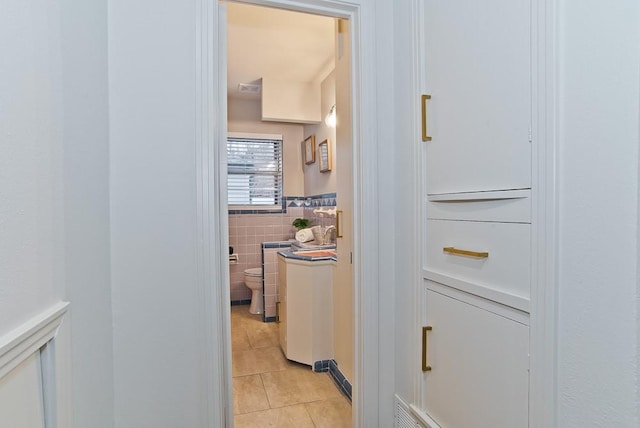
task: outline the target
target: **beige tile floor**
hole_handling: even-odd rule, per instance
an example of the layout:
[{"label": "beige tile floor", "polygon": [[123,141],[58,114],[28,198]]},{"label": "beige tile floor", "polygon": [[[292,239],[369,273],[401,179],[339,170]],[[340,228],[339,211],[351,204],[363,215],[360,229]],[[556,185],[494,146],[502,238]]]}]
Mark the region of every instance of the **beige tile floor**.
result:
[{"label": "beige tile floor", "polygon": [[277,323],[262,323],[260,315],[252,315],[248,313],[248,306],[232,306],[231,311],[232,339],[232,360],[234,407],[234,424],[235,428],[287,427],[352,428],[351,404],[339,391],[327,373],[313,373],[310,367],[286,360],[279,347]]}]

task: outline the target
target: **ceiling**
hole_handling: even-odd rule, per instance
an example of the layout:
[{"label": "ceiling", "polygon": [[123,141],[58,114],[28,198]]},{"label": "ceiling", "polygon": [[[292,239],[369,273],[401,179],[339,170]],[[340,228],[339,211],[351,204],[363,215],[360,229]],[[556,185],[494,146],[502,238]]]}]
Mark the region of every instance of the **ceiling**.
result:
[{"label": "ceiling", "polygon": [[239,83],[252,84],[260,84],[261,77],[268,77],[286,81],[309,82],[324,78],[334,68],[334,18],[237,3],[228,2],[228,31],[227,36],[228,52],[227,69],[228,96],[232,98],[259,99],[259,93],[238,93]]}]

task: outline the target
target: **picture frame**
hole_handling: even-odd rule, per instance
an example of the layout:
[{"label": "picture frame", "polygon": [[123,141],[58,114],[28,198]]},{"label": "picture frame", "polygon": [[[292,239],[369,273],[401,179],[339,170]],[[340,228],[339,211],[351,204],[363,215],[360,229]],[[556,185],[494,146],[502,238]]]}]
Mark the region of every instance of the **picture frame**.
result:
[{"label": "picture frame", "polygon": [[305,164],[307,165],[315,163],[316,160],[315,155],[315,135],[311,135],[302,142],[303,159]]},{"label": "picture frame", "polygon": [[322,173],[331,171],[332,166],[331,157],[331,148],[330,144],[329,139],[325,139],[325,140],[321,142],[318,146],[319,160],[319,171]]}]

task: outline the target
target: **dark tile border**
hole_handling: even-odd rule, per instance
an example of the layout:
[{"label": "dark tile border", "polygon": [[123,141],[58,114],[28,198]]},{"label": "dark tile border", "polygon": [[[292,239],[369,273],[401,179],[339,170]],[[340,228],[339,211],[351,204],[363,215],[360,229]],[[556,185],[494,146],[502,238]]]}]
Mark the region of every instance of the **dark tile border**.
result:
[{"label": "dark tile border", "polygon": [[250,305],[251,301],[250,299],[246,300],[246,299],[244,300],[232,300],[231,302],[231,306],[248,305]]},{"label": "dark tile border", "polygon": [[262,249],[275,248],[288,248],[292,246],[292,242],[290,241],[276,241],[274,242],[262,242],[261,245]]},{"label": "dark tile border", "polygon": [[287,203],[287,207],[297,207],[299,206],[292,201],[298,200],[303,201],[309,200],[309,205],[302,204],[298,207],[303,208],[312,208],[328,206],[337,206],[337,194],[334,192],[330,193],[320,194],[317,195],[300,197],[287,197],[286,199],[291,202]]},{"label": "dark tile border", "polygon": [[328,372],[329,370],[330,360],[320,360],[322,361],[317,361],[313,363],[313,371],[316,372]]},{"label": "dark tile border", "polygon": [[294,201],[298,200],[305,201],[309,199],[310,205],[306,206],[303,204],[299,206],[300,208],[311,208],[327,206],[337,206],[337,196],[336,191],[332,193],[328,193],[309,196],[282,196],[281,208],[260,208],[258,207],[250,209],[229,209],[227,214],[271,214],[286,213],[288,207],[298,207],[298,206]]},{"label": "dark tile border", "polygon": [[334,382],[338,387],[343,394],[351,401],[352,399],[352,386],[339,369],[336,360],[329,360],[329,373]]}]

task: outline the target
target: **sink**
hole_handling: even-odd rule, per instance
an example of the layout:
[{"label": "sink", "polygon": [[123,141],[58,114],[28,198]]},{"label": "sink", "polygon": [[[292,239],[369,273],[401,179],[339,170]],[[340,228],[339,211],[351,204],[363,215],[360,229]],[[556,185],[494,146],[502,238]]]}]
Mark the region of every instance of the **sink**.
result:
[{"label": "sink", "polygon": [[313,241],[305,243],[302,243],[297,241],[292,243],[292,249],[297,252],[299,251],[318,250],[335,249],[337,244],[331,244],[321,245],[317,244]]},{"label": "sink", "polygon": [[314,258],[319,257],[332,257],[336,256],[336,252],[335,249],[325,249],[321,250],[301,250],[295,251],[295,254],[302,256],[310,257]]},{"label": "sink", "polygon": [[285,258],[290,259],[294,259],[306,261],[312,261],[337,260],[336,248],[328,249],[296,249],[292,248],[291,250],[283,251],[278,252],[279,255]]}]

